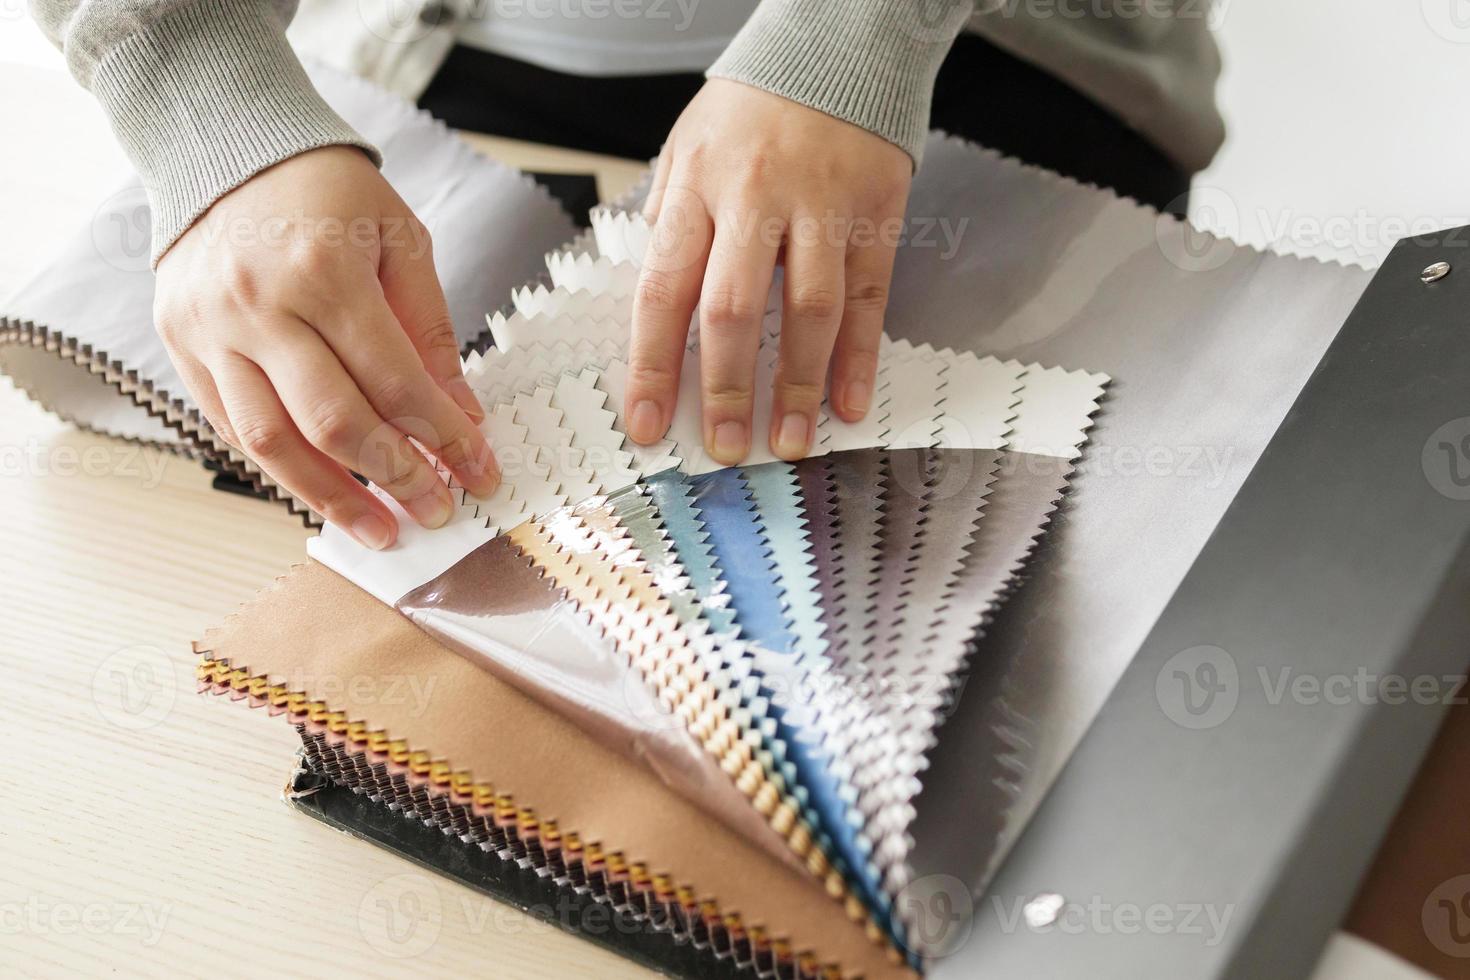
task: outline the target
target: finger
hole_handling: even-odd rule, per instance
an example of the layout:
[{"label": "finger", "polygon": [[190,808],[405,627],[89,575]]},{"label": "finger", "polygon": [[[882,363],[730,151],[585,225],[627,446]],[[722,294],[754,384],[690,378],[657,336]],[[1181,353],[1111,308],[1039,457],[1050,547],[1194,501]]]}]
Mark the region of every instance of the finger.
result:
[{"label": "finger", "polygon": [[666,193],[659,217],[653,231],[634,297],[632,330],[629,355],[629,385],[624,409],[629,436],[637,443],[650,444],[663,437],[672,420],[684,350],[705,267],[711,235],[711,221],[703,202],[690,192]]},{"label": "finger", "polygon": [[[769,441],[772,452],[782,459],[793,460],[805,457],[809,451],[823,397],[829,361],[842,317],[846,228],[846,222],[820,222],[820,231],[812,235],[791,235],[786,252],[779,362],[775,380]],[[814,224],[817,219],[799,218],[793,222],[794,229]]]},{"label": "finger", "polygon": [[781,237],[773,227],[770,234],[747,235],[750,227],[731,216],[718,225],[701,293],[699,309],[701,382],[704,442],[710,457],[723,464],[732,466],[742,461],[749,452],[755,376],[765,308]]},{"label": "finger", "polygon": [[830,403],[840,419],[855,423],[864,417],[870,408],[875,388],[880,346],[896,251],[895,242],[881,238],[851,249],[847,253],[843,311],[832,359]]},{"label": "finger", "polygon": [[[347,285],[344,296],[329,304],[318,298],[293,297],[296,307],[334,354],[378,416],[385,419],[433,453],[466,488],[479,497],[492,494],[499,485],[499,471],[484,435],[459,407],[430,377],[418,354],[386,302],[381,285],[372,271],[349,263],[336,272]],[[266,351],[261,355],[280,360],[276,352]],[[259,362],[254,346],[245,352]]]},{"label": "finger", "polygon": [[295,428],[310,445],[345,467],[364,476],[402,504],[420,525],[431,528],[443,525],[452,516],[454,504],[450,492],[429,461],[396,426],[383,421],[321,337],[304,326],[288,333],[276,331],[266,351],[250,355],[270,379]]},{"label": "finger", "polygon": [[654,172],[642,211],[645,220],[651,225],[657,221],[661,202],[664,195],[672,167],[673,143],[672,136],[661,149],[655,164]]},{"label": "finger", "polygon": [[238,441],[229,424],[228,417],[214,380],[207,368],[191,354],[181,350],[169,349],[169,355],[201,415],[221,440],[236,449],[240,448]]},{"label": "finger", "polygon": [[263,371],[244,357],[231,354],[221,359],[213,374],[230,428],[239,440],[239,448],[251,457],[274,481],[330,523],[346,531],[360,543],[377,551],[395,542],[398,528],[391,512],[372,492],[355,480],[347,470],[310,445],[295,426]]},{"label": "finger", "polygon": [[388,305],[434,382],[451,397],[475,424],[483,421],[485,412],[463,376],[458,341],[434,264],[432,248],[427,229],[411,215],[398,220],[385,220],[380,231],[383,250],[379,268],[379,280]]}]

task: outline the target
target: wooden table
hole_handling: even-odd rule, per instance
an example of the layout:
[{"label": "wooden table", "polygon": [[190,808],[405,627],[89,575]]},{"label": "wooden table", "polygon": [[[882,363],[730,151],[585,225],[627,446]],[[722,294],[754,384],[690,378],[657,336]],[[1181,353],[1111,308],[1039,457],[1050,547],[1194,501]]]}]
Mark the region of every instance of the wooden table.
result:
[{"label": "wooden table", "polygon": [[[652,975],[619,957],[303,817],[280,800],[297,739],[282,720],[195,693],[190,641],[303,556],[307,531],[281,507],[211,490],[209,474],[190,461],[77,433],[0,380],[0,590],[0,741],[6,756],[0,819],[0,974],[116,974],[257,975],[266,972],[381,975],[438,974],[615,978]],[[26,138],[66,133],[23,154],[12,143],[0,168],[0,212],[6,219],[0,250],[0,297],[13,291],[84,220],[119,175],[122,162],[94,106],[62,71],[0,65],[0,88],[28,98],[0,100],[0,132]],[[480,147],[525,167],[597,172],[605,193],[615,192],[642,169],[636,164],[476,138]]]}]

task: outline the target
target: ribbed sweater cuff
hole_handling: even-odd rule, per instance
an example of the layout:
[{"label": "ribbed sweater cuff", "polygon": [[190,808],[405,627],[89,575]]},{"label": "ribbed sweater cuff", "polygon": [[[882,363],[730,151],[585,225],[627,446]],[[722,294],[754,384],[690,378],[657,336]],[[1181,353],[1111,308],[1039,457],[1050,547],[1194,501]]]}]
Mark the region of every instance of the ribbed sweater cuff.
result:
[{"label": "ribbed sweater cuff", "polygon": [[927,130],[933,87],[940,65],[974,6],[970,0],[762,0],[744,27],[707,73],[708,77],[732,79],[771,92],[865,128],[905,149],[919,165]]},{"label": "ribbed sweater cuff", "polygon": [[152,262],[156,261],[214,201],[268,166],[310,149],[331,145],[357,145],[380,163],[379,153],[340,118],[318,95],[285,38],[283,23],[267,6],[228,0],[201,0],[188,3],[131,35],[100,62],[90,84],[149,192],[152,209]]}]

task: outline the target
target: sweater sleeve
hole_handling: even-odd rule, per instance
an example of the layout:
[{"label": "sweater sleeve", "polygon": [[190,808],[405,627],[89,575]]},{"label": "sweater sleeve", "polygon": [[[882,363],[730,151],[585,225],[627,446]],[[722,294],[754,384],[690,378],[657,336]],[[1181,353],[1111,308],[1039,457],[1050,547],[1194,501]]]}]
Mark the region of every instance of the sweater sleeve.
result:
[{"label": "sweater sleeve", "polygon": [[927,131],[932,92],[938,71],[955,38],[973,12],[974,0],[762,0],[749,20],[707,74],[748,84],[819,110],[873,132],[906,150],[918,167]]},{"label": "sweater sleeve", "polygon": [[331,145],[356,145],[380,163],[378,152],[333,111],[317,93],[286,40],[285,28],[296,8],[294,0],[31,0],[33,12],[44,32],[62,50],[72,74],[95,95],[149,193],[152,213],[152,259],[154,263],[213,202],[263,169],[306,150]]}]

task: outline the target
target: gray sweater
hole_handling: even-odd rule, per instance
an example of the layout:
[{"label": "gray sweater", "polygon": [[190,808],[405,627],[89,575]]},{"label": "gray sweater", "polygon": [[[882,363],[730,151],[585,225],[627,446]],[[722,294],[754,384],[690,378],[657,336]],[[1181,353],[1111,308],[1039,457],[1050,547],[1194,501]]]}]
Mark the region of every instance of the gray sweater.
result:
[{"label": "gray sweater", "polygon": [[[1210,29],[1211,0],[764,0],[708,74],[751,84],[866,128],[905,149],[919,165],[934,78],[958,31],[971,29],[1055,74],[1109,109],[1190,169],[1206,165],[1224,138],[1212,96],[1220,65]],[[94,93],[151,194],[155,261],[215,200],[264,168],[306,150],[327,145],[354,145],[377,155],[315,92],[285,36],[297,0],[30,0],[38,22],[63,53],[74,76]],[[339,43],[355,46],[359,64],[405,58],[413,41],[425,34],[411,21],[404,37],[388,36],[382,28],[362,30],[364,4],[335,0],[332,7],[354,17],[358,36]]]}]

